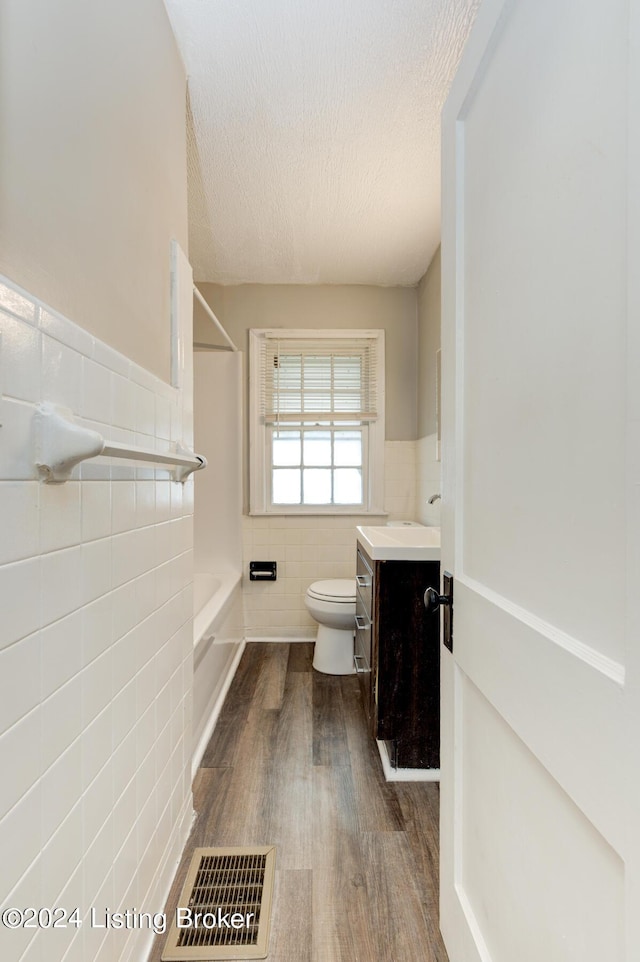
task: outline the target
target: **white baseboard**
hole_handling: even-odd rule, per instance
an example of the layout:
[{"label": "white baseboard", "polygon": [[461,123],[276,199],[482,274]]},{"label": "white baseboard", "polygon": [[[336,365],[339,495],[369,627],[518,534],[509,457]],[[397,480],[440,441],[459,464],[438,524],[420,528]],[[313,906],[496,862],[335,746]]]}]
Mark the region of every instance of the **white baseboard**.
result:
[{"label": "white baseboard", "polygon": [[387,747],[384,741],[376,740],[382,763],[385,780],[389,782],[395,781],[416,782],[431,782],[440,781],[440,769],[393,768],[390,762]]},{"label": "white baseboard", "polygon": [[314,643],[316,639],[315,631],[312,635],[306,636],[276,636],[252,635],[248,633],[245,639],[248,642],[273,643]]}]

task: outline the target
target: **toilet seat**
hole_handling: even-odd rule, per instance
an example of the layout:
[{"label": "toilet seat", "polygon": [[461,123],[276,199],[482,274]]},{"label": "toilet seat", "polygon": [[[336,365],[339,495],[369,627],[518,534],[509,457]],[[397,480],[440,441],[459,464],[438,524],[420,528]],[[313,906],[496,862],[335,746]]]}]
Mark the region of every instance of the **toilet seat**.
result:
[{"label": "toilet seat", "polygon": [[308,588],[307,593],[310,597],[317,600],[339,604],[354,604],[356,599],[356,584],[354,579],[330,579],[315,582]]}]

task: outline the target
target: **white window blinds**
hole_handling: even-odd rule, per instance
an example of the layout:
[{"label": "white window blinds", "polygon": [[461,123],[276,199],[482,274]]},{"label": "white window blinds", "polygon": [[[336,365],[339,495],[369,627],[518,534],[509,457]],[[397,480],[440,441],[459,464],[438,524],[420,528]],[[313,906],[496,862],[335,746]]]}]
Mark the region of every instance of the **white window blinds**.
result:
[{"label": "white window blinds", "polygon": [[269,335],[264,338],[261,345],[261,412],[265,423],[288,421],[306,422],[347,421],[375,421],[378,416],[377,345],[376,338],[342,338],[334,340],[307,338],[296,340]]}]

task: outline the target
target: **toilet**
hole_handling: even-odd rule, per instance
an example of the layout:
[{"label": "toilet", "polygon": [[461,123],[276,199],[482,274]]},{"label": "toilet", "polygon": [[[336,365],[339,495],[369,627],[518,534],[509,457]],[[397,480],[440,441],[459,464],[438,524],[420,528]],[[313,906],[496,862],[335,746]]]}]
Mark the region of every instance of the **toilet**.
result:
[{"label": "toilet", "polygon": [[319,624],[314,652],[313,667],[323,673],[337,675],[346,675],[354,672],[353,654],[354,648],[356,584],[354,579],[332,579],[314,582],[306,591],[305,603],[309,613]]}]

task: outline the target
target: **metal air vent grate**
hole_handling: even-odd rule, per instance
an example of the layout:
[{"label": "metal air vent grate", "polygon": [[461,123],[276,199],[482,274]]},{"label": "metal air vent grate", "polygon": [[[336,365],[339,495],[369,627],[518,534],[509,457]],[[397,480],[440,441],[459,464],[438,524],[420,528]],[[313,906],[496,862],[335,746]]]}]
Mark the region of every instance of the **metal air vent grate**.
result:
[{"label": "metal air vent grate", "polygon": [[227,959],[261,959],[267,956],[275,862],[275,849],[272,845],[254,848],[200,848],[195,850],[162,956],[163,962],[214,962]]}]

